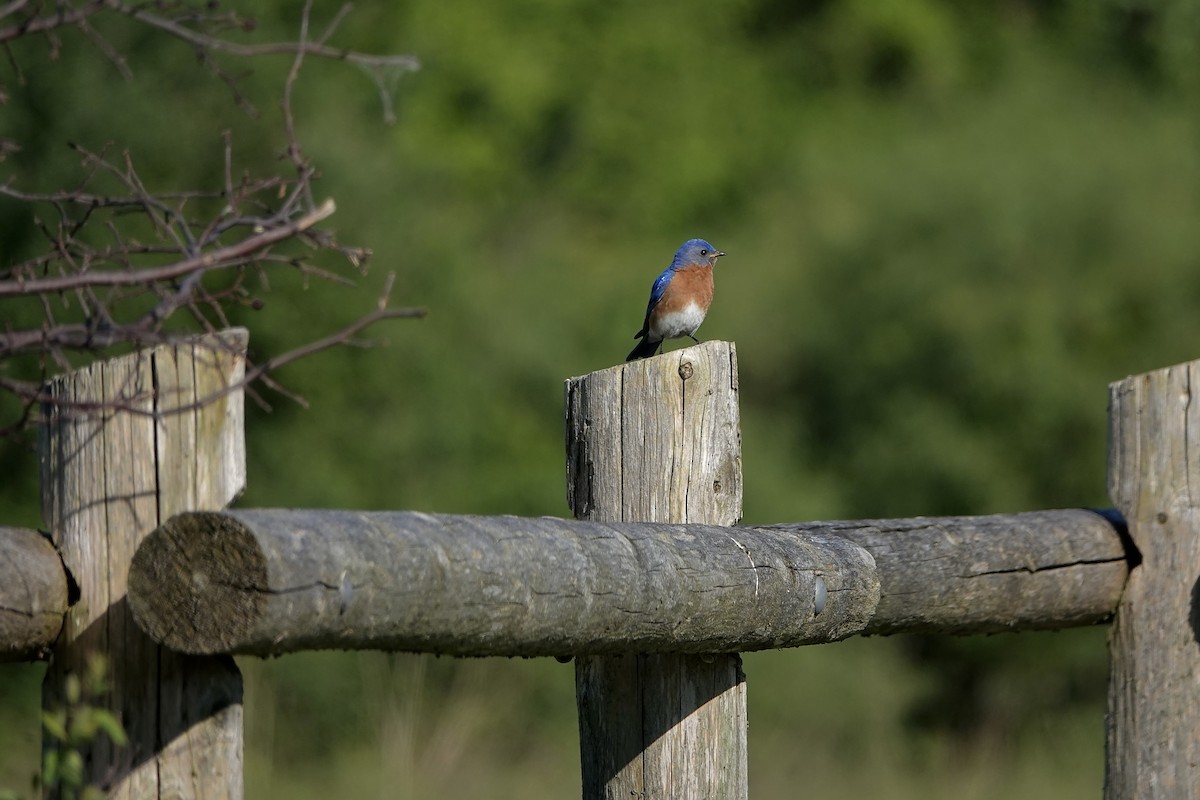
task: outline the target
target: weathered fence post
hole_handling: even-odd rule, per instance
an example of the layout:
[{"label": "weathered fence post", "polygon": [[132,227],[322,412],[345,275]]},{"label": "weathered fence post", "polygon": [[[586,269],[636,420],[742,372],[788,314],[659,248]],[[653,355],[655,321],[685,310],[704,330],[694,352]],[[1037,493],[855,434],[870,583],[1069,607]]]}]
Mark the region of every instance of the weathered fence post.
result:
[{"label": "weathered fence post", "polygon": [[[742,515],[742,484],[736,353],[731,343],[711,342],[571,379],[566,384],[568,499],[576,518],[603,521],[688,522],[732,526]],[[739,655],[631,655],[578,657],[576,669],[584,799],[651,797],[747,798],[745,686]],[[671,563],[643,567],[672,569]]]},{"label": "weathered fence post", "polygon": [[1200,798],[1200,442],[1192,437],[1200,428],[1200,399],[1192,394],[1200,384],[1199,361],[1128,378],[1111,386],[1109,492],[1127,522],[1129,533],[1141,556],[1141,564],[1132,569],[1110,633],[1111,666],[1107,724],[1107,770],[1104,796],[1109,800],[1137,798]]},{"label": "weathered fence post", "polygon": [[115,750],[104,736],[95,738],[84,758],[85,781],[107,790],[110,798],[242,798],[242,684],[232,657],[187,657],[156,646],[134,624],[125,599],[128,568],[139,541],[173,514],[186,510],[223,508],[245,486],[242,389],[221,393],[240,383],[244,368],[246,332],[237,330],[180,344],[163,346],[89,366],[55,380],[48,388],[55,400],[47,405],[42,449],[43,517],[78,588],[78,598],[69,611],[42,690],[46,707],[60,704],[66,676],[81,672],[95,653],[106,659],[112,691],[106,702],[120,717],[130,740],[128,746]]}]

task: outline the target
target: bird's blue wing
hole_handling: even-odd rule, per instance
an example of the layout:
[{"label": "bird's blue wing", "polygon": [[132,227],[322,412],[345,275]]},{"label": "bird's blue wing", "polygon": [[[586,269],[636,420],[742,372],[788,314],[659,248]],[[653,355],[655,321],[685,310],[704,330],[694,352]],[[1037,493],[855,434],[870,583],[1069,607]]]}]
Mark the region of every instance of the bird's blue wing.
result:
[{"label": "bird's blue wing", "polygon": [[642,328],[634,337],[636,339],[647,335],[649,331],[650,315],[652,311],[661,299],[665,292],[673,275],[673,270],[670,267],[658,276],[653,284]]},{"label": "bird's blue wing", "polygon": [[647,308],[647,315],[658,304],[671,280],[673,273],[672,269],[668,269],[658,276],[653,285]]}]

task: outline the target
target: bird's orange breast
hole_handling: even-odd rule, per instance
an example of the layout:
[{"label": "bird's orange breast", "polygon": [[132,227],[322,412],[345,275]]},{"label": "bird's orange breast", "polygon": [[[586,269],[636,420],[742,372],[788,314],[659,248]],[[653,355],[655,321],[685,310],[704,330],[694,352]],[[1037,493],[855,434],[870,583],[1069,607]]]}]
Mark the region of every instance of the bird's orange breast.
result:
[{"label": "bird's orange breast", "polygon": [[703,311],[707,311],[713,298],[713,267],[696,265],[679,268],[675,272],[655,310],[659,313],[666,314],[677,313],[694,303]]}]

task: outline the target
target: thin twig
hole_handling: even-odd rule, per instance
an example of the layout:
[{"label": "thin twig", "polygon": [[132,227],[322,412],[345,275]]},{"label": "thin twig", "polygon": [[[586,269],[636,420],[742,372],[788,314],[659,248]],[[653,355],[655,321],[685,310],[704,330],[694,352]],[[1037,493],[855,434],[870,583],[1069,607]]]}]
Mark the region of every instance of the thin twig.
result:
[{"label": "thin twig", "polygon": [[[111,6],[119,12],[205,50],[224,53],[241,57],[252,57],[266,55],[299,55],[308,54],[360,65],[418,70],[420,66],[419,59],[411,55],[382,55],[368,54],[329,46],[322,43],[301,42],[284,42],[253,44],[244,44],[206,35],[179,24],[168,18],[157,15],[145,8],[117,2]],[[339,12],[339,21],[344,12]]]},{"label": "thin twig", "polygon": [[165,266],[99,273],[93,272],[71,274],[60,277],[28,280],[20,279],[0,281],[0,297],[9,296],[59,292],[83,286],[99,285],[106,286],[130,286],[171,279],[201,269],[216,269],[233,265],[249,254],[295,236],[333,214],[337,207],[332,199],[327,199],[315,210],[297,220],[266,231],[232,245]]},{"label": "thin twig", "polygon": [[[105,0],[96,0],[83,7],[67,10],[61,7],[57,13],[38,18],[32,19],[0,29],[0,44],[32,34],[45,33],[66,25],[75,25],[102,10],[106,5]],[[10,2],[10,7],[18,4]]]}]

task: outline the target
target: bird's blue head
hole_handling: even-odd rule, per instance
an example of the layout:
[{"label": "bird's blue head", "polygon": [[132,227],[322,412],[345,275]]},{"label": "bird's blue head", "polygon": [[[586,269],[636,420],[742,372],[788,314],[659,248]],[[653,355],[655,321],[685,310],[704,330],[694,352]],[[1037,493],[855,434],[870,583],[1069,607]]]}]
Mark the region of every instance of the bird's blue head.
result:
[{"label": "bird's blue head", "polygon": [[683,244],[676,253],[671,266],[677,268],[693,264],[713,266],[718,258],[726,254],[718,250],[705,240],[701,239],[690,239]]}]

